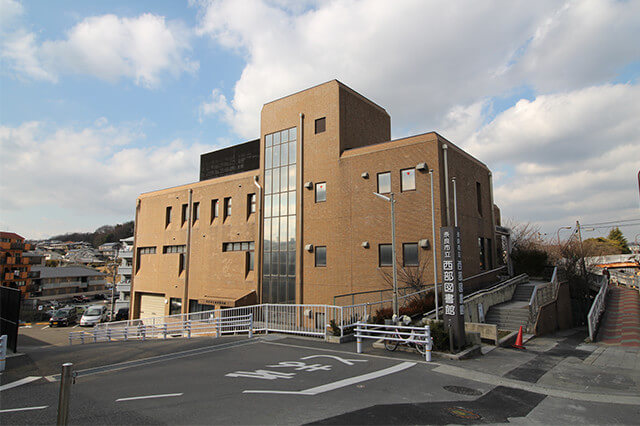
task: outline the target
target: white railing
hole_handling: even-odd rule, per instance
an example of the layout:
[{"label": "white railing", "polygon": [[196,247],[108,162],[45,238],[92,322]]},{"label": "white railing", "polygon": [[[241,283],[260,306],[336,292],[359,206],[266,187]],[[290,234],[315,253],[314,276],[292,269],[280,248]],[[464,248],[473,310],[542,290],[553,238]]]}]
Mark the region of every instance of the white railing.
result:
[{"label": "white railing", "polygon": [[559,268],[555,267],[554,268],[550,282],[539,285],[535,285],[529,301],[529,315],[528,328],[530,332],[533,332],[540,307],[556,299],[559,290],[558,269]]},{"label": "white railing", "polygon": [[91,331],[69,332],[69,344],[72,345],[74,341],[79,341],[84,344],[90,342],[140,340],[176,337],[184,337],[188,338],[206,335],[220,337],[225,334],[232,334],[247,333],[250,339],[253,335],[254,329],[254,323],[252,314],[231,317],[198,319],[179,321],[167,321],[162,324],[146,324],[142,322],[135,325],[123,324],[111,327],[96,327]]},{"label": "white railing", "polygon": [[360,322],[357,322],[355,330],[355,336],[357,340],[357,353],[362,353],[362,339],[370,339],[394,342],[401,344],[411,344],[414,346],[419,346],[424,347],[425,359],[427,362],[431,362],[431,354],[433,343],[430,330],[430,326],[418,327],[395,325],[377,325]]},{"label": "white railing", "polygon": [[601,283],[600,289],[593,302],[587,317],[588,323],[589,334],[591,341],[595,341],[595,338],[600,320],[601,316],[605,309],[605,303],[606,295],[608,288],[608,279],[604,276],[600,277]]}]

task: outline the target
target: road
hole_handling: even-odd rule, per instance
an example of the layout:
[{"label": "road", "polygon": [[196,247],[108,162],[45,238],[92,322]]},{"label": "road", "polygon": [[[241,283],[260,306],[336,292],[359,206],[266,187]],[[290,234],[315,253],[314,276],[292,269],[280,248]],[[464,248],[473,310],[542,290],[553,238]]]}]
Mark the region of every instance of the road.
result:
[{"label": "road", "polygon": [[35,346],[27,361],[18,362],[19,357],[12,358],[13,368],[2,377],[2,387],[26,377],[34,377],[31,382],[2,391],[1,424],[49,424],[55,422],[59,382],[49,382],[56,377],[42,377],[59,373],[59,365],[66,360],[73,361],[79,374],[71,390],[70,423],[93,424],[400,424],[500,423],[518,421],[541,423],[635,423],[639,414],[637,400],[621,397],[622,404],[600,399],[601,395],[553,391],[528,382],[486,374],[466,367],[475,364],[437,362],[426,363],[417,354],[389,352],[366,346],[363,354],[357,355],[353,344],[333,345],[310,339],[269,335],[249,339],[245,336],[147,342],[130,342],[91,344],[80,346]]}]

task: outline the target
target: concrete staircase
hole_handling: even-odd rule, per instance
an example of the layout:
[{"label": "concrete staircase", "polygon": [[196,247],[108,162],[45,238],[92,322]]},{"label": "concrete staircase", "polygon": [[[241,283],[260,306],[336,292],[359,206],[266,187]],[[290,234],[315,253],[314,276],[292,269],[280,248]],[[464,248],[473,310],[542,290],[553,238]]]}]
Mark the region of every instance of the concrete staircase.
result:
[{"label": "concrete staircase", "polygon": [[485,318],[486,323],[497,325],[500,330],[518,330],[521,325],[526,330],[528,325],[529,317],[529,302],[536,284],[524,283],[517,286],[511,301],[492,306],[489,310]]}]

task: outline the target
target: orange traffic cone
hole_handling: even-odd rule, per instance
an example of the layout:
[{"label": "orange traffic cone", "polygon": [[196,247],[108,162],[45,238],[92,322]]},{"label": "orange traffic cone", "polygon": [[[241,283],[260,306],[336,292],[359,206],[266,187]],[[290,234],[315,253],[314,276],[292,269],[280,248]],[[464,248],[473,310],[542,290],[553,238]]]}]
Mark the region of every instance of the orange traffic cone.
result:
[{"label": "orange traffic cone", "polygon": [[520,326],[518,334],[516,340],[515,344],[513,346],[514,348],[521,349],[526,349],[523,345],[523,328],[524,327]]}]

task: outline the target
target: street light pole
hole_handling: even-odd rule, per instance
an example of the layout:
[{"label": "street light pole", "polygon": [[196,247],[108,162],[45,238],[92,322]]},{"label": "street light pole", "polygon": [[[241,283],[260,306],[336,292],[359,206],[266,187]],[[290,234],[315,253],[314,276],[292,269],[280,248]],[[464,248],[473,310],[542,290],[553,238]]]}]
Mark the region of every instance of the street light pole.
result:
[{"label": "street light pole", "polygon": [[395,236],[395,205],[394,194],[391,192],[388,197],[378,193],[374,192],[375,195],[382,199],[390,202],[391,206],[391,217],[392,239],[392,259],[393,281],[393,314],[397,321],[399,312],[398,306],[397,283],[397,272],[396,259]]},{"label": "street light pole", "polygon": [[435,304],[436,320],[439,320],[439,313],[438,290],[438,284],[437,269],[436,240],[435,221],[434,202],[433,179],[433,169],[430,169],[429,172],[430,177],[431,195],[431,207],[432,229],[432,241],[433,261],[434,283],[434,296]]},{"label": "street light pole", "polygon": [[560,235],[559,237],[560,230],[565,229],[573,229],[569,226],[562,226],[564,227],[560,227],[557,231],[557,234],[558,246],[560,246]]}]

